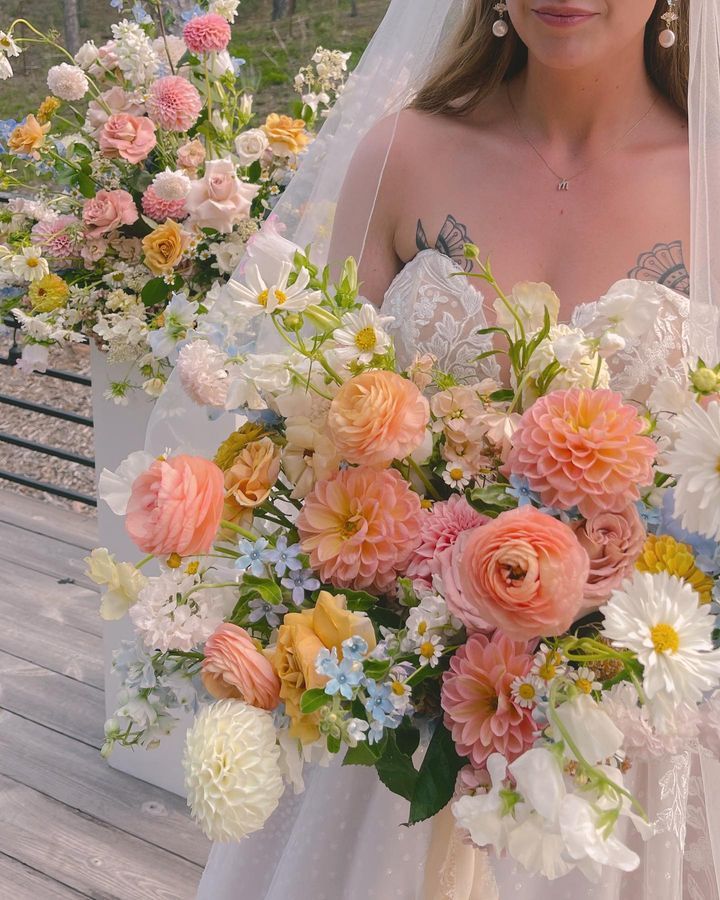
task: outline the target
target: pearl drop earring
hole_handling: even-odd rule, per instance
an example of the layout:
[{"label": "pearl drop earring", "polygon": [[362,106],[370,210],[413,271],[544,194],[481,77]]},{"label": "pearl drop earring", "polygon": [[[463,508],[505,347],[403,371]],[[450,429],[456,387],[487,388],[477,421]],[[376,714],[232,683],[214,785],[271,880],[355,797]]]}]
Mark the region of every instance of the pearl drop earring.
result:
[{"label": "pearl drop earring", "polygon": [[658,39],[661,46],[666,49],[670,48],[676,43],[676,35],[672,25],[680,18],[677,11],[677,0],[667,0],[668,10],[660,17],[664,22],[666,27],[660,32]]},{"label": "pearl drop earring", "polygon": [[506,3],[501,0],[492,7],[500,15],[494,22],[492,28],[493,33],[496,37],[501,38],[507,35],[509,28],[508,23],[504,20],[504,15],[508,8]]}]

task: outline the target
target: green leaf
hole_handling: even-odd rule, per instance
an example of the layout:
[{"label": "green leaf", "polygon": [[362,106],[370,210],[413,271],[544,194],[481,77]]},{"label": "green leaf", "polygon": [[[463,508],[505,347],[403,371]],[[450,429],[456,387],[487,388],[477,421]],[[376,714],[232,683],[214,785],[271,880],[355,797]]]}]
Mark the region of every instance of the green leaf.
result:
[{"label": "green leaf", "polygon": [[443,657],[435,668],[428,665],[422,666],[418,669],[408,678],[406,683],[413,688],[425,681],[434,677],[439,677],[448,666],[445,662],[445,657]]},{"label": "green leaf", "polygon": [[418,729],[410,723],[409,719],[405,718],[395,732],[397,744],[400,751],[406,755],[412,757],[419,745],[420,739],[420,733]]},{"label": "green leaf", "polygon": [[332,698],[320,688],[306,690],[303,694],[300,702],[301,712],[304,714],[311,714],[332,701]]},{"label": "green leaf", "polygon": [[340,738],[333,735],[328,735],[327,740],[327,747],[329,752],[333,754],[339,753],[341,746],[341,742]]},{"label": "green leaf", "polygon": [[364,612],[374,607],[378,602],[379,598],[363,591],[344,590],[340,593],[346,597],[347,601],[347,609],[354,612]]},{"label": "green leaf", "polygon": [[91,177],[83,172],[78,172],[75,178],[76,183],[79,190],[82,195],[87,198],[91,198],[95,196],[96,190],[96,186]]},{"label": "green leaf", "polygon": [[375,766],[384,749],[384,744],[379,744],[369,745],[366,741],[362,741],[353,748],[349,748],[344,758],[342,765],[345,766],[352,765]]},{"label": "green leaf", "polygon": [[435,815],[446,806],[453,796],[457,774],[467,762],[457,752],[450,733],[439,720],[419,772],[411,800],[409,824],[416,824]]},{"label": "green leaf", "polygon": [[401,752],[398,747],[395,735],[389,731],[386,746],[382,756],[376,761],[376,767],[380,779],[385,786],[394,793],[408,800],[412,800],[415,790],[419,772],[414,768],[411,757]]},{"label": "green leaf", "polygon": [[266,602],[274,606],[282,603],[283,596],[280,586],[270,579],[254,576],[250,574],[245,574],[242,581],[241,596],[244,599],[250,596],[257,594]]},{"label": "green leaf", "polygon": [[390,668],[390,662],[388,661],[371,659],[366,659],[363,664],[364,672],[367,677],[374,680],[381,680],[386,676]]},{"label": "green leaf", "polygon": [[501,389],[490,394],[490,400],[493,402],[510,402],[514,399],[515,395],[515,391],[508,389]]},{"label": "green leaf", "polygon": [[251,182],[256,183],[259,179],[261,175],[262,167],[260,161],[256,160],[248,167],[247,174]]},{"label": "green leaf", "polygon": [[473,487],[466,491],[466,499],[474,508],[490,517],[495,518],[503,512],[517,507],[517,499],[506,493],[507,484],[498,483],[480,487]]},{"label": "green leaf", "polygon": [[172,289],[170,285],[161,277],[157,277],[151,279],[146,283],[141,292],[141,298],[145,306],[152,306],[160,303],[167,299]]}]

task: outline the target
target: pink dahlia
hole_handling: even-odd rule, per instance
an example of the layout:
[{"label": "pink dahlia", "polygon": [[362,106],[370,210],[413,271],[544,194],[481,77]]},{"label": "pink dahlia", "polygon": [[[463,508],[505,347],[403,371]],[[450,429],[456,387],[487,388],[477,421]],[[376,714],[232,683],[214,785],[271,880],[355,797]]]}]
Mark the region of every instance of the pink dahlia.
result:
[{"label": "pink dahlia", "polygon": [[187,22],[183,31],[183,36],[188,49],[194,53],[220,52],[226,49],[231,36],[231,30],[228,21],[222,16],[216,13],[209,13],[194,18]]},{"label": "pink dahlia", "polygon": [[184,219],[188,214],[184,199],[175,199],[167,200],[160,197],[157,193],[152,184],[146,190],[142,197],[141,201],[143,212],[155,221],[160,222],[164,221],[169,218],[178,221]]},{"label": "pink dahlia", "polygon": [[435,556],[455,543],[461,533],[490,521],[490,519],[473,509],[463,496],[454,493],[448,500],[435,503],[430,511],[423,511],[419,546],[413,551],[406,572],[407,577],[425,582],[429,586],[432,580],[433,568],[432,563]]},{"label": "pink dahlia", "polygon": [[561,509],[576,507],[587,518],[600,511],[620,512],[640,496],[639,488],[651,483],[653,475],[652,467],[657,449],[653,440],[641,434],[645,425],[633,408],[623,403],[622,396],[611,391],[574,388],[554,392],[537,400],[524,414],[513,437],[513,447],[508,457],[505,471],[526,477],[532,490],[539,494],[544,504]]},{"label": "pink dahlia", "polygon": [[170,75],[159,79],[153,84],[146,102],[146,108],[151,118],[162,128],[168,131],[179,132],[184,132],[190,129],[198,120],[203,104],[198,90],[188,81],[181,76]]},{"label": "pink dahlia", "polygon": [[513,700],[511,686],[516,677],[525,677],[533,663],[525,643],[514,642],[500,632],[495,632],[491,638],[479,633],[471,636],[452,658],[449,669],[443,676],[441,699],[445,725],[451,733],[459,754],[466,757],[476,769],[482,769],[488,757],[494,752],[500,752],[511,762],[533,745],[536,731],[531,709],[518,706]]},{"label": "pink dahlia", "polygon": [[82,228],[79,219],[72,215],[61,215],[56,217],[42,220],[36,223],[32,228],[31,237],[32,242],[41,247],[47,256],[55,259],[66,260],[79,256],[82,239]]},{"label": "pink dahlia", "polygon": [[410,555],[419,543],[422,518],[420,499],[396,470],[378,470],[363,466],[340,471],[331,479],[318,482],[307,498],[297,521],[302,550],[310,555],[311,566],[319,573],[322,580],[338,587],[387,591],[406,565]]}]

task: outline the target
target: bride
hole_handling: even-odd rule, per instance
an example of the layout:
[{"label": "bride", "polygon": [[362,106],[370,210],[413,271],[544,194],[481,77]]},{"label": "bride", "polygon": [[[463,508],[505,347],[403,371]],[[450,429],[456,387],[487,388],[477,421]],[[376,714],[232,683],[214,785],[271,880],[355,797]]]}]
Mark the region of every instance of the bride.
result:
[{"label": "bride", "polygon": [[[395,0],[345,94],[277,211],[288,237],[336,265],[350,254],[359,259],[363,295],[395,318],[392,328],[402,364],[427,351],[459,379],[478,375],[475,359],[485,346],[477,330],[492,323],[492,309],[470,279],[451,276],[472,270],[462,245],[475,243],[503,286],[525,279],[549,282],[561,298],[561,321],[588,324],[595,313],[594,301],[605,296],[626,304],[649,303],[655,314],[615,360],[615,385],[638,396],[663,373],[682,377],[681,359],[704,341],[712,358],[715,333],[704,309],[717,288],[710,257],[714,183],[707,183],[710,157],[718,158],[718,2],[709,0]],[[592,886],[576,873],[551,883],[528,875],[463,844],[444,817],[405,829],[406,804],[379,784],[374,770],[306,767],[306,793],[286,798],[265,829],[239,845],[215,845],[198,894],[201,900],[499,900],[549,898],[556,900],[715,900],[719,895],[702,787],[708,769],[688,752],[636,768],[636,790],[650,784],[667,827],[644,847],[640,871]],[[688,81],[692,50],[695,70],[688,127]]]}]

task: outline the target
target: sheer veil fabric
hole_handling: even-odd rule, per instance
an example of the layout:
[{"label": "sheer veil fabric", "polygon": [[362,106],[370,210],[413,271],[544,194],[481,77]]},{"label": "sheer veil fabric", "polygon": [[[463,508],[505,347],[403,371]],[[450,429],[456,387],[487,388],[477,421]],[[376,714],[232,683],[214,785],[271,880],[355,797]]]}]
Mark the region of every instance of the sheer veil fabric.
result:
[{"label": "sheer veil fabric", "polygon": [[[640,870],[593,887],[574,874],[550,883],[509,871],[504,860],[489,862],[485,853],[468,849],[443,819],[407,830],[397,828],[407,810],[380,785],[371,770],[310,769],[306,794],[286,797],[265,831],[240,845],[215,847],[199,893],[201,900],[270,900],[332,897],[337,900],[391,900],[491,900],[515,897],[532,900],[720,900],[720,812],[711,797],[712,786],[720,783],[720,762],[688,749],[684,754],[648,765],[638,772],[635,788],[656,813],[665,817],[666,830],[645,846]],[[353,220],[353,232],[344,243],[360,258],[399,114],[429,70],[446,35],[455,27],[463,11],[463,0],[394,0],[341,98],[272,216],[286,238],[303,247],[312,243],[315,263],[326,263],[335,209],[353,154],[365,135],[381,120],[386,121],[387,147]],[[720,265],[720,0],[690,0],[691,56],[689,107],[692,218],[691,291],[687,329],[691,356],[700,354],[711,364],[719,360]],[[151,418],[146,445],[152,453],[168,448],[211,455],[233,425],[227,415],[212,421],[185,396],[174,376]],[[327,832],[349,867],[342,889],[324,876],[326,853],[314,861],[311,837]],[[703,855],[705,880],[689,879],[683,865],[694,855]],[[262,343],[262,337],[243,335],[234,344]],[[502,889],[498,896],[494,872]],[[338,828],[326,826],[330,818]]]}]

